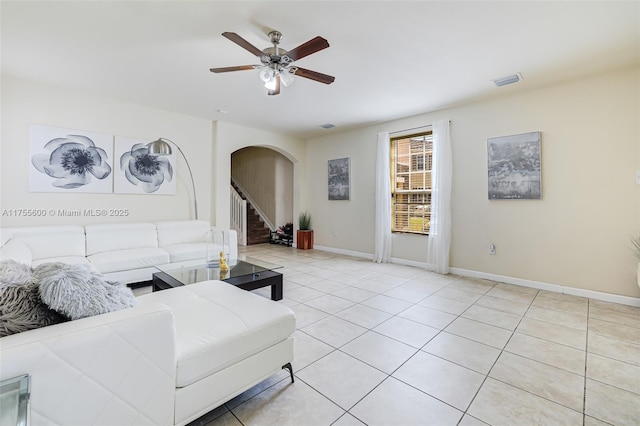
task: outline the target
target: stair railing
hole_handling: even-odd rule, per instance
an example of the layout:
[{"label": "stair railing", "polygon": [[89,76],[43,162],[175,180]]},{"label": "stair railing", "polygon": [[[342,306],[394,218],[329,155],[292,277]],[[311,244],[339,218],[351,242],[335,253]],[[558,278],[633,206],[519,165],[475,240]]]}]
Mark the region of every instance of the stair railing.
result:
[{"label": "stair railing", "polygon": [[272,222],[268,218],[260,208],[258,204],[257,204],[242,186],[236,181],[232,178],[232,183],[237,186],[239,190],[243,193],[245,197],[247,202],[251,204],[251,205],[264,223],[271,231],[275,231],[277,229]]},{"label": "stair railing", "polygon": [[231,186],[230,197],[231,214],[230,223],[230,228],[236,230],[238,237],[238,241],[243,246],[247,246],[247,235],[248,231],[247,220],[247,201],[242,199],[233,186]]}]

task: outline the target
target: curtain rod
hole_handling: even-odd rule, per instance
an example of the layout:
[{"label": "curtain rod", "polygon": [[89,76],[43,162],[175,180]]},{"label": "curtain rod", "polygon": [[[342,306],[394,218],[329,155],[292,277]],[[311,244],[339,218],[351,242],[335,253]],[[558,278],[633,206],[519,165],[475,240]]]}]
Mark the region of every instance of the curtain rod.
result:
[{"label": "curtain rod", "polygon": [[[389,132],[390,135],[402,133],[405,133],[421,129],[424,129],[432,127],[432,125],[423,125],[425,126],[420,126],[412,128],[402,130],[391,132]],[[449,122],[450,125],[452,123],[450,119]]]}]

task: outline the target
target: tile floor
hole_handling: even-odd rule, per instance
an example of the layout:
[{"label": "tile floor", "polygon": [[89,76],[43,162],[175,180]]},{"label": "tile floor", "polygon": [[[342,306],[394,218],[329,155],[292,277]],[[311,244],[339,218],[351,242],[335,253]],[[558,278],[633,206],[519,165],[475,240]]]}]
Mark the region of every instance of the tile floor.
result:
[{"label": "tile floor", "polygon": [[[312,250],[305,251],[266,244],[240,249],[247,255],[284,266],[284,302],[297,314],[294,367],[296,382],[291,384],[286,371],[275,375],[193,423],[197,425],[464,425],[640,425],[640,308],[459,276],[443,276],[412,267],[389,264],[375,264],[371,261]],[[267,288],[256,291],[269,298]]]}]

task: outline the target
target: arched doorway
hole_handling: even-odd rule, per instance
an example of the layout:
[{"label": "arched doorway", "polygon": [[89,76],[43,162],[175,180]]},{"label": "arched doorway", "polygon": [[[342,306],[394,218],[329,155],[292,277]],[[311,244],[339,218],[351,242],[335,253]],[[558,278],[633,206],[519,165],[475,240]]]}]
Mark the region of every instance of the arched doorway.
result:
[{"label": "arched doorway", "polygon": [[[237,150],[231,154],[231,176],[232,184],[241,197],[246,200],[248,205],[247,228],[247,236],[246,241],[248,245],[269,242],[269,230],[274,230],[293,220],[293,163],[288,158],[276,151],[269,148],[255,146],[251,146]],[[239,229],[239,235],[243,232]],[[239,238],[239,242],[244,239]]]}]

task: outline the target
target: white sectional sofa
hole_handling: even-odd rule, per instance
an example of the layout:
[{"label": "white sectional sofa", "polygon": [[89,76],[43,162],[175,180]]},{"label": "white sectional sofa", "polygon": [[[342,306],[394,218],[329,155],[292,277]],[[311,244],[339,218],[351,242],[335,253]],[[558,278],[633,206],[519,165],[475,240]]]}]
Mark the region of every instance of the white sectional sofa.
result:
[{"label": "white sectional sofa", "polygon": [[[0,259],[12,259],[35,266],[46,262],[87,263],[91,265],[107,279],[127,284],[151,280],[153,273],[158,271],[155,266],[172,267],[189,266],[204,261],[206,254],[206,242],[207,234],[211,228],[209,222],[201,220],[189,220],[185,221],[166,221],[151,223],[127,223],[97,224],[82,226],[51,226],[4,228],[0,229]],[[224,245],[230,259],[237,259],[237,233],[233,230],[218,230],[224,237]],[[222,250],[222,241],[215,244],[214,251]]]},{"label": "white sectional sofa", "polygon": [[[136,307],[119,311],[54,325],[0,338],[0,381],[26,374],[30,377],[30,424],[87,425],[91,424],[128,425],[185,425],[284,368],[291,369],[295,315],[285,306],[220,281],[207,281],[140,296]],[[112,249],[130,250],[119,245]]]}]

